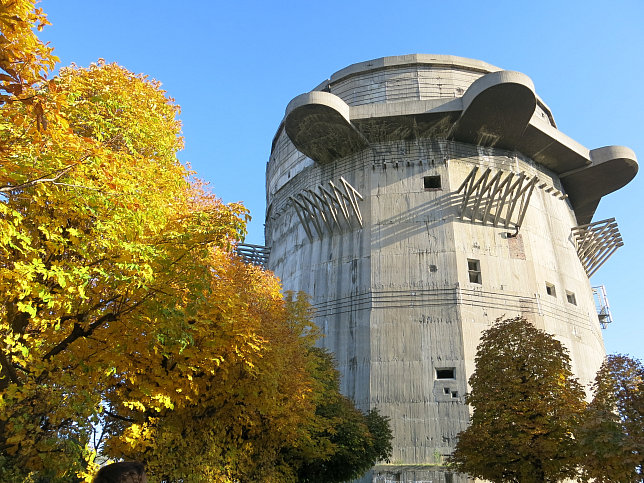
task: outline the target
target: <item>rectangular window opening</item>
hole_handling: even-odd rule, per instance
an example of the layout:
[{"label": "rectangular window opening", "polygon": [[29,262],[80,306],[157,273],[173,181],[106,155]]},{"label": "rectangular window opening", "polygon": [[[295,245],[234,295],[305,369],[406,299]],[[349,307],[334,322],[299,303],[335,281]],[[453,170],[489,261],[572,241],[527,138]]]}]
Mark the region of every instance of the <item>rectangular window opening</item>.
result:
[{"label": "rectangular window opening", "polygon": [[437,368],[436,371],[436,378],[439,379],[455,379],[455,370],[454,366],[449,368]]},{"label": "rectangular window opening", "polygon": [[424,187],[425,191],[440,190],[441,188],[441,179],[440,175],[436,176],[427,176],[423,177]]},{"label": "rectangular window opening", "polygon": [[575,293],[568,291],[566,291],[566,298],[569,304],[577,305]]},{"label": "rectangular window opening", "polygon": [[454,398],[458,398],[458,392],[456,391],[452,391],[451,393],[451,397]]},{"label": "rectangular window opening", "polygon": [[446,387],[444,389],[444,393],[445,395],[449,395],[451,392],[450,388]]},{"label": "rectangular window opening", "polygon": [[467,259],[468,267],[468,271],[469,281],[472,283],[481,284],[482,282],[480,263],[480,261],[475,259]]},{"label": "rectangular window opening", "polygon": [[556,293],[555,286],[552,284],[548,282],[545,283],[546,287],[546,293],[551,296],[556,297]]}]

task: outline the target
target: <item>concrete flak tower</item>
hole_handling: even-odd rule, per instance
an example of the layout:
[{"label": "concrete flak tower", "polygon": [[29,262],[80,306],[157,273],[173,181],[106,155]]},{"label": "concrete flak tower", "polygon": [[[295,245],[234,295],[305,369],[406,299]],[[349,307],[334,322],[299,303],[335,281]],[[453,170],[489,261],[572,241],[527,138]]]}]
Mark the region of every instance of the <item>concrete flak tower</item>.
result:
[{"label": "concrete flak tower", "polygon": [[589,150],[558,130],[551,110],[537,95],[531,79],[522,73],[502,70],[484,62],[451,56],[407,55],[356,63],[332,75],[315,89],[292,99],[274,138],[267,173],[266,245],[271,249],[267,266],[281,278],[285,290],[306,291],[312,298],[316,322],[324,335],[320,344],[334,352],[342,375],[342,390],[363,410],[375,407],[391,419],[395,450],[390,464],[376,466],[366,481],[459,481],[462,477],[444,472],[439,465],[469,421],[469,410],[463,401],[481,333],[499,317],[523,316],[564,343],[570,352],[575,373],[583,384],[591,382],[605,354],[590,277],[622,243],[615,220],[592,220],[601,197],[626,185],[639,169],[634,152],[618,145]]}]

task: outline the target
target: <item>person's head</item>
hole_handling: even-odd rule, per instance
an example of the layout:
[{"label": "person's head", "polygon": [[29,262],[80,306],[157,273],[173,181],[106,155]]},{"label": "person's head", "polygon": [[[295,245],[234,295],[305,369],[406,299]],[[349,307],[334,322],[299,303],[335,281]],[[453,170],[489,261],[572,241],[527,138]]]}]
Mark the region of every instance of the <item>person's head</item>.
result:
[{"label": "person's head", "polygon": [[117,462],[101,468],[94,478],[93,483],[148,483],[143,464],[136,462]]}]

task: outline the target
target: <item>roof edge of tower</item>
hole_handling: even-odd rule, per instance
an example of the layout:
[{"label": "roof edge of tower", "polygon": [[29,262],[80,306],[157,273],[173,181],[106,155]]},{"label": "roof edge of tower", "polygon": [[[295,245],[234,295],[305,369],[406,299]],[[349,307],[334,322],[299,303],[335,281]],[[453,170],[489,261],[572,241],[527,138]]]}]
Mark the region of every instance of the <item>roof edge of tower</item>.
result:
[{"label": "roof edge of tower", "polygon": [[397,68],[407,65],[426,65],[452,67],[459,67],[484,74],[501,70],[500,68],[485,62],[473,59],[450,55],[424,54],[409,54],[405,55],[383,57],[353,64],[334,73],[327,82],[333,84],[342,80],[348,77],[370,71],[374,71],[392,68]]},{"label": "roof edge of tower", "polygon": [[[480,60],[452,55],[428,54],[416,54],[403,55],[382,57],[352,64],[334,73],[310,91],[324,91],[329,92],[332,85],[355,76],[370,72],[382,70],[395,69],[407,66],[420,65],[439,67],[460,68],[485,75],[492,72],[503,71],[504,69]],[[551,109],[537,94],[537,103],[546,114],[552,126],[557,128]]]}]

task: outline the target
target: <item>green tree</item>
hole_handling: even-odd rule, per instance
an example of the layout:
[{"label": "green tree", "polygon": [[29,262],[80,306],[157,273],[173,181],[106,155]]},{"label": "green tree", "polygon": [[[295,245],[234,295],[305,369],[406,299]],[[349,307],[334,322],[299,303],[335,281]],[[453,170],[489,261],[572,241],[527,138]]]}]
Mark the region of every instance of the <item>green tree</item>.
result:
[{"label": "green tree", "polygon": [[285,462],[297,469],[298,481],[304,483],[338,483],[358,478],[371,468],[378,460],[387,460],[392,454],[392,435],[388,418],[379,414],[377,410],[370,410],[366,414],[357,409],[351,400],[340,393],[339,388],[340,375],[336,369],[333,356],[325,350],[313,347],[310,352],[312,366],[311,371],[317,384],[317,390],[314,396],[316,405],[315,418],[310,421],[308,447],[288,448],[285,452]]},{"label": "green tree", "polygon": [[584,391],[572,374],[567,350],[549,334],[537,329],[524,319],[519,317],[498,322],[483,333],[475,361],[475,370],[469,381],[472,390],[465,399],[473,408],[470,427],[462,432],[450,461],[458,471],[494,482],[536,482],[556,481],[576,475],[577,461],[573,434],[584,408]]},{"label": "green tree", "polygon": [[594,481],[602,483],[643,481],[644,457],[644,367],[640,361],[623,355],[609,355],[598,372],[593,387],[594,397],[585,412],[582,424],[577,435],[582,461],[583,481]]}]

